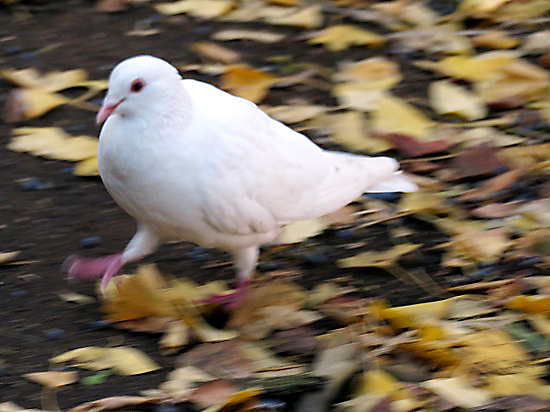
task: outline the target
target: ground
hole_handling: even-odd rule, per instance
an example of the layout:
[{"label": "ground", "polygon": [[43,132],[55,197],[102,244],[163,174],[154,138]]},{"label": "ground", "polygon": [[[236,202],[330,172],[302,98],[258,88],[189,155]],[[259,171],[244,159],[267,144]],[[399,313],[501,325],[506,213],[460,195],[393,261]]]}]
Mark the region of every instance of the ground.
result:
[{"label": "ground", "polygon": [[[24,373],[47,370],[52,356],[77,347],[121,343],[140,348],[165,368],[159,372],[135,377],[110,377],[106,383],[95,385],[74,385],[62,390],[57,396],[60,408],[65,409],[109,395],[136,394],[140,390],[157,387],[172,368],[175,358],[163,356],[158,351],[157,337],[102,327],[97,322],[103,317],[98,304],[76,305],[59,299],[58,292],[69,290],[94,296],[94,284],[68,284],[61,269],[64,258],[75,252],[91,254],[111,253],[122,249],[133,233],[135,224],[111,199],[98,178],[83,178],[72,175],[69,163],[47,160],[9,151],[6,147],[13,126],[0,122],[0,251],[21,250],[26,264],[1,267],[0,297],[4,307],[0,314],[0,401],[11,401],[28,408],[41,408],[41,387],[22,379]],[[177,64],[200,62],[188,49],[191,42],[204,39],[221,23],[203,22],[180,16],[159,24],[157,15],[147,6],[137,7],[115,14],[98,13],[91,2],[72,1],[0,9],[0,66],[5,67],[35,67],[43,71],[85,68],[93,79],[105,79],[114,65],[121,59],[138,54],[153,54]],[[306,287],[333,276],[350,276],[350,282],[360,286],[366,296],[383,296],[398,304],[422,302],[434,298],[420,288],[404,284],[381,270],[340,270],[335,263],[337,258],[346,255],[346,251],[337,245],[350,241],[335,231],[318,238],[311,250],[294,249],[294,256],[277,260],[290,267],[300,269],[304,274],[302,282]],[[197,250],[193,244],[167,244],[147,260],[155,263],[165,272],[203,282],[214,279],[233,279],[231,267],[211,265],[226,259],[222,253]],[[254,47],[235,43],[246,60],[260,67],[268,55],[293,54],[299,60],[329,64],[318,46],[303,50],[301,44],[287,43]],[[74,134],[98,135],[99,130],[94,121],[95,114],[74,108],[64,108],[32,121],[32,126],[60,126]],[[416,230],[413,236],[435,246],[446,238],[422,221],[410,220],[408,225]],[[422,84],[430,74],[416,70],[408,65],[408,80],[396,93],[406,94],[414,90],[423,96]],[[379,246],[387,242],[387,226],[374,226],[354,234],[370,244]],[[144,37],[130,37],[125,35],[136,23],[147,19],[161,28],[160,34]],[[416,267],[422,264],[429,275],[436,276],[441,251],[434,249],[426,260],[415,261],[414,255],[403,265]],[[53,186],[47,190],[30,190],[23,181],[29,178],[35,178]],[[6,100],[11,87],[7,82],[0,82],[0,104]],[[380,52],[351,49],[341,53],[366,57]],[[308,94],[311,102],[325,102],[330,98],[326,93]],[[85,247],[85,243],[93,236],[99,237],[97,246]],[[276,104],[283,92],[274,92],[269,98]],[[437,280],[444,286],[454,280],[447,276]],[[287,93],[303,94],[300,84]],[[278,28],[292,35],[300,31],[290,28]],[[215,78],[198,76],[202,80],[215,82]],[[406,60],[407,55],[394,58]]]}]

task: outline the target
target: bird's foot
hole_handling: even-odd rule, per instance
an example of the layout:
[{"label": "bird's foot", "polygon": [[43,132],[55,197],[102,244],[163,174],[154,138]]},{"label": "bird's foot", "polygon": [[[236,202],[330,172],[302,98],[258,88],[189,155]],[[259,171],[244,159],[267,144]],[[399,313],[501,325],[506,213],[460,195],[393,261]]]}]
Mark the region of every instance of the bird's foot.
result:
[{"label": "bird's foot", "polygon": [[226,294],[219,294],[213,295],[203,299],[198,300],[197,303],[206,304],[227,304],[230,308],[234,309],[241,306],[246,300],[249,293],[251,280],[247,279],[240,279],[238,282],[237,287],[234,291]]},{"label": "bird's foot", "polygon": [[63,269],[67,272],[69,280],[79,281],[92,280],[102,276],[101,285],[102,290],[105,290],[109,282],[113,276],[117,275],[122,267],[122,253],[96,258],[86,258],[75,255],[72,255],[67,258],[63,264]]}]

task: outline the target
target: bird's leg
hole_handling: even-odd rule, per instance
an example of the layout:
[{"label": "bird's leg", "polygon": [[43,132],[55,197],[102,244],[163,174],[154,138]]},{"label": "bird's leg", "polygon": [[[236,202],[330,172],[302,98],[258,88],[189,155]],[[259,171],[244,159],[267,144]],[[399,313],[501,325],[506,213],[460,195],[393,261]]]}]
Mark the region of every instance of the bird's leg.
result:
[{"label": "bird's leg", "polygon": [[96,258],[87,258],[74,255],[69,256],[64,262],[63,267],[68,274],[68,279],[77,281],[84,280],[92,280],[102,276],[101,287],[104,291],[112,277],[117,275],[125,264],[131,262],[136,261],[153,252],[157,247],[159,243],[159,239],[156,235],[143,225],[139,225],[137,231],[122,253],[114,254]]},{"label": "bird's leg", "polygon": [[236,250],[231,253],[237,273],[237,283],[235,291],[227,294],[214,295],[200,301],[200,303],[212,304],[217,303],[227,303],[229,306],[234,308],[243,304],[249,294],[251,280],[257,264],[259,252],[257,246],[244,249]]}]

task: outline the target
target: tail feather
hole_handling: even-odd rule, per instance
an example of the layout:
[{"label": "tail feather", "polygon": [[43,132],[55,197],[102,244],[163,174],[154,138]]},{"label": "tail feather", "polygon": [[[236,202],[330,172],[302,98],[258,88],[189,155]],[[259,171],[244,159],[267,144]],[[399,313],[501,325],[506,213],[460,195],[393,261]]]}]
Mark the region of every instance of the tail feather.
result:
[{"label": "tail feather", "polygon": [[410,179],[403,175],[401,171],[398,171],[393,173],[390,177],[372,186],[367,189],[367,193],[373,193],[396,192],[414,192],[418,190],[418,186]]}]

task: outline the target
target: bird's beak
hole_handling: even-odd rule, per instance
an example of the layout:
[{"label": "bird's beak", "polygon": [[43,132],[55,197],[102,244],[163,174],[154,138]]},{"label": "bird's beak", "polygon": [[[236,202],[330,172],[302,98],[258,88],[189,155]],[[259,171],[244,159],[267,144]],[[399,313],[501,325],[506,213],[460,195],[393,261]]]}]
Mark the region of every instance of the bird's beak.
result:
[{"label": "bird's beak", "polygon": [[96,124],[99,125],[103,124],[106,120],[116,109],[122,102],[124,99],[119,100],[119,101],[113,104],[110,104],[106,98],[98,113],[96,117]]}]

